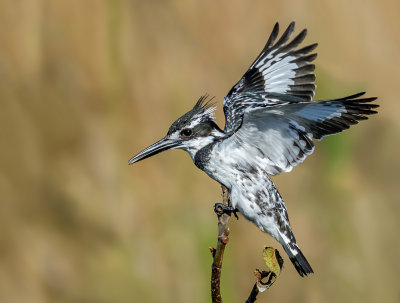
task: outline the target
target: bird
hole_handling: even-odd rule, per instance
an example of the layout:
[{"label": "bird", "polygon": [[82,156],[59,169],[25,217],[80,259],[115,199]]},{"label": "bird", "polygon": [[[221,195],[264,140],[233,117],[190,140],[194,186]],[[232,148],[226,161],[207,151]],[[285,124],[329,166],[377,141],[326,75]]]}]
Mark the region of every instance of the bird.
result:
[{"label": "bird", "polygon": [[295,22],[291,22],[277,41],[280,26],[277,22],[261,52],[242,77],[231,89],[223,100],[223,110],[225,117],[225,125],[223,130],[216,124],[214,114],[216,107],[208,95],[201,96],[192,109],[172,123],[165,137],[140,152],[129,160],[130,165],[164,151],[174,149],[182,149],[189,153],[195,165],[213,179],[228,189],[231,210],[237,211],[254,224],[263,232],[267,233],[280,243],[301,277],[313,274],[313,269],[298,246],[291,227],[286,206],[271,177],[291,170],[315,150],[314,140],[321,140],[326,136],[339,133],[362,120],[367,120],[369,115],[377,113],[376,97],[364,97],[365,91],[341,98],[313,101],[316,87],[313,61],[318,55],[314,53],[317,43],[299,47],[307,35],[307,28],[303,30],[291,39],[295,30]]}]

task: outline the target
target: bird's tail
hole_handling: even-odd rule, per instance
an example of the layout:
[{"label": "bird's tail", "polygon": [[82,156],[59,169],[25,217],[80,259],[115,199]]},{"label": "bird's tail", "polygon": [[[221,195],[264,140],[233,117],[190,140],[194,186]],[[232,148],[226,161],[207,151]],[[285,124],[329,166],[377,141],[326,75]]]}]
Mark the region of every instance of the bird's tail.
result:
[{"label": "bird's tail", "polygon": [[282,245],[285,251],[289,257],[294,266],[298,272],[302,277],[307,276],[313,273],[313,271],[310,265],[298,246],[295,242],[292,242],[288,243],[282,243]]}]

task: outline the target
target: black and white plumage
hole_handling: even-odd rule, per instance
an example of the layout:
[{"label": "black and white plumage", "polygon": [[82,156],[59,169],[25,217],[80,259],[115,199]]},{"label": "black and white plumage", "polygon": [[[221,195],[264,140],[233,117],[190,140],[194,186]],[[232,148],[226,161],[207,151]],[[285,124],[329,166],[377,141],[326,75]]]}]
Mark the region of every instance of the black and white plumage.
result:
[{"label": "black and white plumage", "polygon": [[224,131],[214,123],[213,109],[205,96],[201,97],[194,108],[173,123],[165,137],[130,159],[129,164],[134,163],[168,149],[179,148],[187,151],[197,166],[212,178],[229,189],[231,206],[238,209],[243,216],[280,242],[290,259],[301,276],[309,275],[313,270],[299,248],[291,229],[285,204],[275,185],[269,176],[289,171],[314,151],[313,139],[321,140],[325,136],[338,133],[367,118],[378,105],[371,103],[377,98],[363,98],[364,92],[339,99],[312,101],[315,89],[314,65],[311,63],[317,56],[312,52],[318,44],[297,48],[306,36],[306,30],[301,31],[296,37],[290,40],[294,30],[294,22],[292,22],[276,43],[279,27],[277,23],[261,53],[243,76],[224,99],[223,107],[226,120]]}]

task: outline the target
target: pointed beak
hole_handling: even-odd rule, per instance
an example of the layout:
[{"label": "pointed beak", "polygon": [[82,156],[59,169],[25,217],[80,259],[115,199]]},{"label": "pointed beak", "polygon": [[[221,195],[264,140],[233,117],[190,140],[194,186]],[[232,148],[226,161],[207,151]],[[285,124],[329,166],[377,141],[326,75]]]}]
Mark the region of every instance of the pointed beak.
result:
[{"label": "pointed beak", "polygon": [[164,138],[153,144],[142,151],[133,157],[129,160],[129,164],[132,164],[140,161],[157,154],[163,151],[176,148],[179,148],[181,144],[181,141],[179,141],[173,140],[167,137],[164,137]]}]

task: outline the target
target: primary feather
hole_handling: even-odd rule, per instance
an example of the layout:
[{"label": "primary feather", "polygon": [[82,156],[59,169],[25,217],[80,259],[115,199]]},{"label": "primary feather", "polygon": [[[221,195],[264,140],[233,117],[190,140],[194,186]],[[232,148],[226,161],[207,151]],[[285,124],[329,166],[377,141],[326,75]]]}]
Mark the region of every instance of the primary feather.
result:
[{"label": "primary feather", "polygon": [[239,81],[230,91],[224,99],[223,107],[226,119],[225,132],[230,133],[235,131],[240,126],[243,115],[245,109],[263,107],[290,102],[310,101],[314,95],[315,85],[314,86],[315,77],[313,73],[316,66],[310,63],[316,58],[317,54],[308,54],[317,47],[317,43],[298,49],[295,48],[304,40],[307,32],[304,28],[291,42],[288,42],[294,31],[295,22],[292,22],[279,40],[274,44],[279,32],[279,26],[277,22],[264,48],[245,74]]}]

